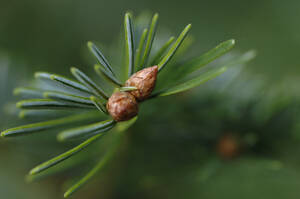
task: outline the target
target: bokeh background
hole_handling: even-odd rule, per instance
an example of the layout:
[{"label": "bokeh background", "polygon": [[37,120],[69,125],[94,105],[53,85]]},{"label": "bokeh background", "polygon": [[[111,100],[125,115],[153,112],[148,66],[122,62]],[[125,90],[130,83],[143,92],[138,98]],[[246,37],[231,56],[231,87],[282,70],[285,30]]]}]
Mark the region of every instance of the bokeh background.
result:
[{"label": "bokeh background", "polygon": [[[298,50],[300,46],[299,21],[300,1],[294,0],[281,1],[277,0],[213,0],[209,1],[197,0],[174,1],[150,0],[109,0],[46,0],[42,1],[26,0],[0,0],[0,93],[1,110],[0,130],[22,123],[13,113],[15,100],[11,93],[14,87],[23,86],[32,79],[35,70],[67,74],[70,66],[88,67],[86,41],[98,41],[108,47],[119,36],[124,13],[130,9],[136,16],[143,11],[160,13],[159,27],[177,33],[188,23],[193,23],[192,34],[194,38],[193,53],[199,55],[222,41],[233,38],[237,40],[235,51],[257,50],[257,57],[243,69],[241,73],[233,75],[229,72],[225,76],[184,94],[164,98],[147,103],[142,107],[140,120],[129,130],[124,149],[119,157],[100,175],[76,194],[74,198],[204,198],[212,199],[227,198],[300,198],[300,163],[299,104],[298,92],[300,68]],[[61,198],[70,177],[80,177],[80,171],[84,171],[90,164],[85,164],[78,168],[34,183],[27,184],[23,178],[30,168],[40,162],[60,153],[70,147],[56,143],[54,136],[37,135],[8,140],[0,140],[0,198],[13,199],[39,198],[40,199]],[[227,86],[223,86],[223,82],[231,82]]]}]

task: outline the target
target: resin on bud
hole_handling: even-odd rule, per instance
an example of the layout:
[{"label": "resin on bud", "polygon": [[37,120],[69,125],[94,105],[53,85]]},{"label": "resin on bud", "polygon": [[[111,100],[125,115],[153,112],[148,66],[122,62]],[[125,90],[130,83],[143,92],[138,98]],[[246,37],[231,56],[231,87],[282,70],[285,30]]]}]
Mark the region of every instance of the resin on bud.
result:
[{"label": "resin on bud", "polygon": [[116,92],[112,94],[108,101],[106,105],[106,107],[109,113],[115,121],[124,121],[128,120],[132,118],[138,114],[138,103],[135,98],[134,96],[127,92]]},{"label": "resin on bud", "polygon": [[158,66],[152,66],[139,71],[134,74],[126,81],[125,86],[130,86],[138,88],[136,89],[138,90],[130,91],[130,92],[138,101],[142,101],[148,98],[152,92],[155,86],[158,70]]}]

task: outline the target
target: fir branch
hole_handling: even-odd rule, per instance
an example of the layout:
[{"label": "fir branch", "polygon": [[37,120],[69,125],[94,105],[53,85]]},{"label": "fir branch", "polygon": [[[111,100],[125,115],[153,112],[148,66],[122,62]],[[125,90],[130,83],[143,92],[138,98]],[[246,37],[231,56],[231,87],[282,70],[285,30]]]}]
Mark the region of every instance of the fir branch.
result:
[{"label": "fir branch", "polygon": [[222,68],[211,71],[207,73],[205,73],[191,80],[187,81],[183,83],[168,89],[165,91],[159,94],[159,96],[165,96],[174,94],[185,91],[192,88],[197,86],[210,80],[225,72],[227,69],[226,67],[222,67]]},{"label": "fir branch", "polygon": [[90,99],[92,102],[97,108],[97,109],[106,114],[108,114],[104,103],[98,98],[94,96],[90,96]]},{"label": "fir branch", "polygon": [[108,95],[104,92],[102,88],[101,88],[85,74],[83,72],[78,69],[74,67],[72,67],[71,70],[71,72],[75,78],[87,87],[92,92],[98,96],[100,96],[105,99],[108,99]]},{"label": "fir branch", "polygon": [[185,28],[179,36],[175,42],[171,47],[169,51],[159,63],[158,65],[159,71],[163,69],[164,67],[174,55],[178,48],[181,44],[187,35],[191,27],[191,24],[190,24],[185,27]]},{"label": "fir branch", "polygon": [[32,169],[29,173],[31,175],[35,175],[49,168],[54,166],[59,163],[69,158],[79,152],[85,148],[90,144],[95,141],[102,136],[104,135],[102,134],[98,134],[88,139],[79,145],[68,151],[62,154],[47,161],[39,165]]},{"label": "fir branch", "polygon": [[94,55],[102,66],[105,68],[106,72],[111,73],[114,77],[115,75],[115,74],[111,66],[105,57],[102,53],[97,47],[97,46],[90,41],[87,44],[87,45],[90,50]]},{"label": "fir branch", "polygon": [[140,66],[141,65],[140,62],[141,57],[143,49],[144,49],[144,45],[146,40],[147,32],[148,34],[148,30],[146,27],[143,31],[142,35],[141,35],[137,50],[136,49],[136,54],[135,59],[136,57],[135,64],[135,72],[139,70],[138,69]]},{"label": "fir branch", "polygon": [[84,92],[90,94],[91,94],[91,92],[87,87],[80,83],[70,79],[62,76],[60,75],[52,74],[44,72],[36,72],[35,74],[35,78],[42,79],[44,79],[54,81],[60,83],[61,85],[69,87],[79,91]]},{"label": "fir branch", "polygon": [[58,117],[65,116],[73,112],[74,111],[66,110],[59,110],[61,111],[55,110],[21,110],[18,115],[20,119],[28,118],[26,119],[30,118],[34,119],[35,118],[40,118],[47,119],[53,117]]},{"label": "fir branch", "polygon": [[153,57],[151,62],[150,63],[151,66],[156,65],[160,62],[159,61],[163,55],[168,49],[172,44],[175,39],[175,37],[170,37],[168,41],[164,44],[162,46]]},{"label": "fir branch", "polygon": [[50,120],[45,122],[41,122],[30,124],[25,125],[5,130],[6,131],[1,132],[1,136],[3,137],[7,137],[23,135],[36,132],[40,132],[46,130],[65,125],[72,123],[76,123],[80,121],[90,120],[90,119],[94,118],[99,117],[99,112],[92,111],[94,112],[89,112],[61,118],[60,119]]},{"label": "fir branch", "polygon": [[110,160],[116,152],[120,144],[121,139],[123,134],[121,132],[125,131],[127,129],[136,122],[137,118],[137,117],[134,118],[128,121],[124,122],[118,124],[115,129],[116,129],[114,142],[110,145],[110,147],[103,157],[99,160],[97,164],[83,177],[76,183],[72,186],[65,192],[64,197],[66,198],[70,196],[80,188],[99,172]]},{"label": "fir branch", "polygon": [[27,109],[62,109],[79,108],[83,109],[87,108],[94,108],[94,107],[89,105],[76,103],[66,102],[58,101],[50,99],[27,99],[29,100],[24,100],[17,102],[16,106],[18,107],[16,108]]},{"label": "fir branch", "polygon": [[117,123],[113,120],[108,120],[100,122],[94,124],[90,124],[85,126],[82,126],[75,128],[65,130],[60,133],[59,133],[57,137],[59,141],[64,141],[75,138],[93,134],[93,135],[105,132],[111,129]]},{"label": "fir branch", "polygon": [[200,69],[200,68],[205,66],[211,62],[215,60],[229,51],[233,48],[235,44],[235,40],[232,39],[224,42],[223,42],[214,48],[202,55],[191,60],[184,64],[184,65],[186,69],[185,74],[181,74],[184,75],[189,74],[195,71]]},{"label": "fir branch", "polygon": [[73,95],[61,92],[49,91],[48,92],[44,92],[43,96],[46,98],[57,100],[65,102],[68,102],[83,105],[88,105],[93,106],[93,104],[89,98],[85,97],[77,96],[78,95]]},{"label": "fir branch", "polygon": [[148,36],[146,42],[146,44],[143,56],[139,67],[142,67],[138,69],[140,69],[145,67],[147,63],[150,53],[154,39],[157,27],[157,24],[159,15],[156,13],[153,17],[150,25],[149,30]]},{"label": "fir branch", "polygon": [[106,71],[108,70],[103,69],[103,66],[96,64],[95,66],[94,64],[94,69],[96,73],[100,76],[104,76],[108,83],[109,82],[113,84],[113,85],[118,87],[122,86],[122,85],[118,79],[117,79],[112,75],[108,72]]},{"label": "fir branch", "polygon": [[[109,82],[114,88],[114,92],[111,96],[106,93],[103,86],[99,86],[86,74],[76,68],[71,68],[71,72],[77,81],[59,75],[42,72],[35,73],[36,79],[49,80],[58,84],[50,85],[53,90],[47,90],[49,85],[43,86],[44,89],[20,88],[15,89],[15,94],[25,97],[36,98],[21,101],[17,103],[17,107],[23,109],[20,113],[20,117],[38,118],[42,116],[49,117],[68,114],[74,114],[74,112],[67,112],[77,110],[76,115],[30,124],[6,130],[1,133],[2,137],[15,136],[44,131],[69,124],[76,124],[86,120],[90,123],[102,113],[109,114],[113,119],[86,125],[74,127],[63,131],[56,136],[61,141],[77,138],[89,138],[72,149],[32,169],[29,176],[43,176],[42,172],[67,159],[80,151],[112,129],[111,133],[116,136],[112,145],[91,171],[86,174],[80,181],[76,183],[64,194],[66,198],[76,191],[106,165],[116,151],[123,131],[127,130],[136,120],[140,102],[151,97],[165,96],[182,92],[195,87],[223,73],[233,66],[245,63],[253,58],[255,53],[251,51],[227,63],[221,62],[221,67],[208,67],[201,71],[197,71],[212,62],[232,49],[234,45],[234,40],[226,41],[204,54],[186,62],[180,62],[179,58],[187,45],[182,45],[192,25],[188,24],[175,41],[173,36],[159,48],[153,56],[151,51],[156,33],[158,18],[158,14],[154,15],[148,28],[144,29],[139,39],[137,49],[135,49],[135,33],[131,14],[126,12],[124,20],[126,61],[123,72],[117,76],[127,77],[121,80],[117,77],[113,68],[97,46],[91,42],[87,43],[89,49],[100,63],[93,66],[96,73],[105,80],[104,85]],[[158,92],[151,95],[157,79],[162,80],[165,87]],[[158,77],[157,72],[162,70],[166,65],[170,66],[162,74],[169,75],[165,78]],[[87,109],[94,108],[99,110],[85,113],[78,112]],[[144,24],[136,28],[142,31]],[[195,72],[203,72],[200,74]]]},{"label": "fir branch", "polygon": [[134,55],[135,51],[134,40],[134,34],[133,30],[132,17],[130,13],[126,13],[125,15],[124,22],[125,33],[125,37],[126,51],[125,49],[127,59],[126,68],[126,73],[128,74],[127,78],[128,78],[133,74],[134,70]]},{"label": "fir branch", "polygon": [[255,56],[255,51],[249,51],[230,62],[226,64],[223,67],[210,70],[192,79],[170,88],[165,91],[162,92],[158,95],[163,96],[165,96],[174,94],[185,91],[189,89],[193,88],[214,78],[225,72],[231,67],[248,62],[254,58]]},{"label": "fir branch", "polygon": [[24,98],[43,98],[43,90],[34,88],[24,87],[18,87],[20,88],[15,88],[13,92],[14,94],[14,95],[23,97]]}]

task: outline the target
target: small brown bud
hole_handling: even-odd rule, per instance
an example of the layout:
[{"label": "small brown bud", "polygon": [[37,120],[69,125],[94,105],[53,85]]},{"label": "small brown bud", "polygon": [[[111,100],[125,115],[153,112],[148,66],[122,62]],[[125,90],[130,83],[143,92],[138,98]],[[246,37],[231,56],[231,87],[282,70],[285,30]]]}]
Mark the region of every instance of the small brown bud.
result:
[{"label": "small brown bud", "polygon": [[139,71],[134,74],[126,81],[125,86],[130,86],[135,87],[138,89],[133,91],[129,92],[139,101],[142,101],[149,97],[155,86],[157,75],[158,70],[158,66],[152,66]]},{"label": "small brown bud", "polygon": [[238,141],[236,137],[235,137],[231,134],[227,134],[223,136],[222,136],[219,141],[217,145],[217,151],[220,156],[224,159],[231,159],[237,156],[239,153],[240,146]]},{"label": "small brown bud", "polygon": [[138,103],[135,98],[134,96],[127,92],[116,92],[112,94],[108,101],[106,105],[106,107],[109,113],[113,118],[116,121],[124,121],[128,120],[132,118],[138,114]]}]

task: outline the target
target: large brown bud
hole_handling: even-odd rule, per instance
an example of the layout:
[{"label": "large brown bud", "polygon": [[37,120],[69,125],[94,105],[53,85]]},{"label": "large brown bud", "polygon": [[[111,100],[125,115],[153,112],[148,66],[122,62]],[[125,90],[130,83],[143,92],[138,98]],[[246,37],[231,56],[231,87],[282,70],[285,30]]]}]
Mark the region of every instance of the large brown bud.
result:
[{"label": "large brown bud", "polygon": [[142,101],[149,97],[155,86],[157,75],[158,70],[158,66],[152,66],[139,71],[134,74],[126,81],[125,86],[130,86],[138,88],[136,89],[138,90],[130,91],[130,92],[138,101]]},{"label": "large brown bud", "polygon": [[135,98],[134,96],[127,92],[116,92],[112,94],[108,101],[106,105],[106,107],[109,113],[115,121],[124,121],[128,120],[132,118],[138,114],[138,103]]}]

